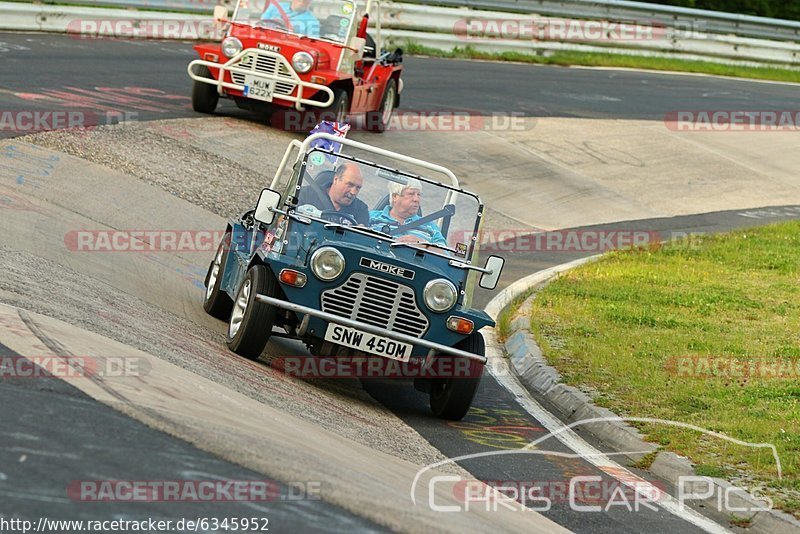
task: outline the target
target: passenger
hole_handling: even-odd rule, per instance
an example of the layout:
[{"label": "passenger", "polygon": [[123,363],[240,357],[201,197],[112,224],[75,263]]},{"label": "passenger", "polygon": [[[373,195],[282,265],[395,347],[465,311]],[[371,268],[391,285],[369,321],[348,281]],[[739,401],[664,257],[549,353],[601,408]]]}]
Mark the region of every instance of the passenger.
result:
[{"label": "passenger", "polygon": [[[422,195],[422,186],[420,181],[410,177],[405,185],[394,182],[389,182],[389,205],[382,210],[370,210],[370,227],[378,231],[385,231],[385,226],[392,228],[411,223],[421,218],[419,211]],[[431,221],[422,225],[401,233],[394,237],[396,241],[407,243],[430,243],[447,247],[447,241],[436,224]]]},{"label": "passenger", "polygon": [[[324,212],[338,212],[351,216],[359,226],[369,224],[370,214],[367,205],[357,197],[363,186],[363,178],[361,170],[357,164],[351,163],[343,163],[336,168],[331,182],[320,184],[316,187],[308,184],[302,188],[298,197],[297,211],[319,216]],[[352,225],[353,221],[346,217],[342,217],[335,221],[347,225]],[[312,179],[307,177],[307,181]]]},{"label": "passenger", "polygon": [[[320,23],[317,18],[309,9],[312,0],[292,0],[279,2],[293,28],[286,28],[286,29],[302,35],[316,38],[320,38]],[[271,20],[280,21],[283,25],[285,22],[280,11],[272,1],[269,6],[264,12],[262,16],[262,20]]]}]

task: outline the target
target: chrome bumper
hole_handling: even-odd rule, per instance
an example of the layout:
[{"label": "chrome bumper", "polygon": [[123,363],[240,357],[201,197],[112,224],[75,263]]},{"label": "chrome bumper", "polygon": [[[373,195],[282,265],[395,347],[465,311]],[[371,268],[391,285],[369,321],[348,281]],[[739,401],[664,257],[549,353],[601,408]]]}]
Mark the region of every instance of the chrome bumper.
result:
[{"label": "chrome bumper", "polygon": [[[305,105],[325,108],[333,103],[334,96],[332,90],[326,86],[301,80],[292,66],[284,57],[277,53],[253,48],[249,48],[242,51],[225,63],[217,63],[200,59],[190,62],[187,68],[190,78],[195,81],[217,86],[219,95],[223,93],[223,89],[232,89],[244,92],[244,85],[223,81],[225,72],[254,76],[278,83],[288,83],[296,86],[297,95],[285,94],[273,95],[273,99],[279,99],[294,102],[296,109],[303,110]],[[288,76],[268,73],[239,65],[242,59],[248,55],[266,57],[276,62],[279,67],[276,72],[287,72]],[[194,66],[203,66],[220,70],[219,80],[196,75],[193,71]],[[304,91],[312,94],[321,90],[329,98],[325,101],[314,100],[303,97]]]},{"label": "chrome bumper", "polygon": [[[431,364],[436,353],[442,353],[477,361],[483,364],[487,363],[487,357],[471,353],[447,346],[363,323],[347,318],[341,317],[322,311],[259,294],[255,298],[261,302],[307,316],[317,317],[326,321],[357,329],[368,333],[427,348],[429,352],[426,361],[426,366]],[[307,324],[307,320],[302,321]]]}]

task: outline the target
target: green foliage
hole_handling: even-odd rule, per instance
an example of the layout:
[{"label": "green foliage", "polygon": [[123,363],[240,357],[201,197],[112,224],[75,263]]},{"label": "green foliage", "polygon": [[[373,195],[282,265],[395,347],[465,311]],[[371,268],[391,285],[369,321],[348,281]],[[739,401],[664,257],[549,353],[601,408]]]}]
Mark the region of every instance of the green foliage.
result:
[{"label": "green foliage", "polygon": [[800,516],[800,450],[800,336],[800,222],[794,221],[718,235],[705,235],[684,243],[678,242],[654,248],[615,252],[598,261],[570,271],[539,292],[531,304],[531,328],[548,362],[559,370],[565,383],[593,390],[596,402],[621,415],[634,415],[687,423],[746,442],[774,444],[781,460],[783,479],[776,479],[776,464],[769,450],[738,445],[723,439],[664,424],[643,424],[641,430],[650,441],[699,463],[698,474],[734,478],[741,474],[781,491],[772,496],[780,508]]},{"label": "green foliage", "polygon": [[478,59],[564,66],[576,65],[631,68],[668,71],[702,73],[723,76],[800,83],[800,70],[775,66],[753,67],[721,64],[704,61],[694,61],[678,59],[629,55],[611,53],[577,52],[559,52],[547,55],[521,53],[517,52],[492,53],[479,51],[469,46],[462,48],[457,47],[449,51],[441,50],[420,45],[409,41],[399,43],[408,54],[461,59]]},{"label": "green foliage", "polygon": [[800,20],[800,2],[795,0],[672,0],[640,0],[649,3],[694,8],[757,16],[796,20]]}]

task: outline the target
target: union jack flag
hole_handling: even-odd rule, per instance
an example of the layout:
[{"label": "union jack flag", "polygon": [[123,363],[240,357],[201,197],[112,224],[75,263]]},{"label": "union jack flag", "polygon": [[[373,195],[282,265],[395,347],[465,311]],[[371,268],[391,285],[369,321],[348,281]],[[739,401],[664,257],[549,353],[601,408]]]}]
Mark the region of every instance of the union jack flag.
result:
[{"label": "union jack flag", "polygon": [[[327,121],[322,121],[314,127],[310,133],[312,135],[319,133],[326,133],[345,138],[350,129],[350,124],[341,122]],[[336,154],[340,153],[342,148],[342,144],[325,139],[318,139],[311,143],[311,147],[330,151]]]}]

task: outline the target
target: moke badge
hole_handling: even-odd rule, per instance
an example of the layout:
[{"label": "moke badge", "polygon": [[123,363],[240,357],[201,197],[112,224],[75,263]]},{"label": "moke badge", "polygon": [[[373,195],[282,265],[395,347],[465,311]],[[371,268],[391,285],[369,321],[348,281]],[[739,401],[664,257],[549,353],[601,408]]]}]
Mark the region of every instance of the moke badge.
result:
[{"label": "moke badge", "polygon": [[360,266],[401,277],[413,280],[415,273],[413,270],[403,268],[364,257],[360,258]]},{"label": "moke badge", "polygon": [[258,43],[257,46],[260,49],[269,51],[274,52],[280,52],[281,48],[280,46],[271,45],[266,43]]}]

